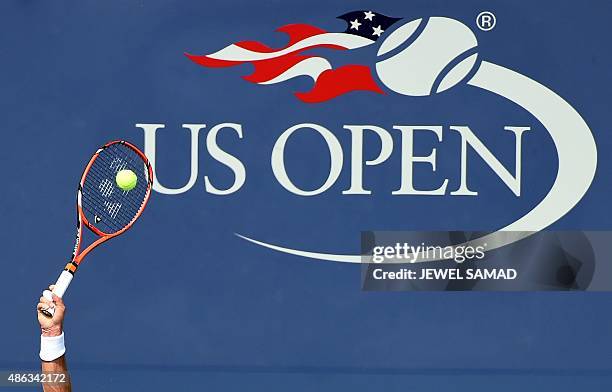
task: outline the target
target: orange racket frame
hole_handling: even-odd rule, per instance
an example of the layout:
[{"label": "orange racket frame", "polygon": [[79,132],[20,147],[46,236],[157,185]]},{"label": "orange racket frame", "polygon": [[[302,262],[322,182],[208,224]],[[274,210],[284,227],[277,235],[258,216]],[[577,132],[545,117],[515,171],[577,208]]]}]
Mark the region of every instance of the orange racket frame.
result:
[{"label": "orange racket frame", "polygon": [[[153,171],[150,163],[145,155],[139,149],[129,142],[122,140],[118,140],[107,143],[96,151],[88,163],[80,179],[77,196],[77,227],[76,240],[71,259],[66,265],[55,285],[52,293],[62,298],[72,280],[82,260],[95,248],[101,244],[127,231],[141,215],[148,202],[152,190],[153,180]],[[102,151],[114,144],[123,144],[135,152],[143,161],[146,166],[147,179],[147,188],[144,200],[134,217],[126,226],[114,233],[105,233],[90,223],[82,209],[82,195],[86,178],[93,164],[99,156]],[[83,226],[85,226],[99,237],[81,252],[82,234]],[[49,308],[41,311],[44,314],[49,317],[53,316],[55,308]],[[52,300],[51,291],[45,290],[43,295],[47,300]]]}]

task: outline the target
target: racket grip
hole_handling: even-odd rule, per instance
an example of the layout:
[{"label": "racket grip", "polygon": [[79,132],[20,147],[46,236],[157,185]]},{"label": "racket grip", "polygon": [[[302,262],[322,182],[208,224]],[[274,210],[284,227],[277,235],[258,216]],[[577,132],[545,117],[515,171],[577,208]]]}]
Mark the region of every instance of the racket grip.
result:
[{"label": "racket grip", "polygon": [[[63,271],[60,275],[55,285],[53,290],[53,294],[57,295],[58,297],[62,298],[71,282],[73,278],[73,274],[67,271]],[[41,311],[45,316],[49,317],[53,317],[55,310],[54,306],[49,308]],[[43,293],[43,297],[50,301],[53,299],[52,292],[49,290],[45,290]]]}]

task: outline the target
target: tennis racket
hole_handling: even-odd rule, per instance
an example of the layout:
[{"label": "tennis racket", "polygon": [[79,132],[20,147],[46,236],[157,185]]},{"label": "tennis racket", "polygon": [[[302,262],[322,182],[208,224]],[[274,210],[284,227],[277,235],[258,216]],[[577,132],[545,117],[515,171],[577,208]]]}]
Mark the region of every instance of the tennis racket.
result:
[{"label": "tennis racket", "polygon": [[[67,264],[55,284],[53,293],[62,298],[84,257],[96,247],[112,238],[122,234],[132,226],[142,213],[148,201],[152,189],[153,175],[151,166],[145,155],[133,145],[125,141],[112,141],[97,150],[85,168],[79,184],[77,195],[77,229],[76,240],[71,259]],[[130,170],[137,175],[136,187],[126,192],[118,187],[115,181],[116,175],[120,170]],[[97,238],[81,252],[82,242],[83,226],[87,227]],[[40,311],[48,317],[52,317],[56,309],[51,307]],[[52,301],[51,291],[45,290],[43,296]]]}]

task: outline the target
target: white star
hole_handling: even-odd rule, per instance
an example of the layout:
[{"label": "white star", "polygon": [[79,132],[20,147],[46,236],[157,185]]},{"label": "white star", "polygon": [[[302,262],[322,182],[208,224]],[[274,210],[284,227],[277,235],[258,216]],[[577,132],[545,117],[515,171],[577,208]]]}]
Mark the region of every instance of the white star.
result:
[{"label": "white star", "polygon": [[349,28],[353,29],[358,30],[358,29],[361,24],[362,23],[359,23],[358,19],[353,20],[355,21],[350,21],[351,27]]},{"label": "white star", "polygon": [[365,16],[364,18],[365,20],[369,20],[372,21],[374,16],[374,13],[370,11],[366,11],[368,12],[365,12]]},{"label": "white star", "polygon": [[381,25],[377,26],[379,27],[375,27],[374,26],[372,35],[374,35],[380,37],[381,35],[384,31],[381,27]]}]

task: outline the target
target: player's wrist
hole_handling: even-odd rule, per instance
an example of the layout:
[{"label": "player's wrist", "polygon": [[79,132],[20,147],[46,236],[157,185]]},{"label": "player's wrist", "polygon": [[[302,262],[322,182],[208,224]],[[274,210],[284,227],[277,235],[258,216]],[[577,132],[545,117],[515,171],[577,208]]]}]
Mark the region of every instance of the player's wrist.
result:
[{"label": "player's wrist", "polygon": [[62,325],[55,325],[48,328],[41,328],[41,335],[44,337],[56,337],[62,335],[63,331]]}]

